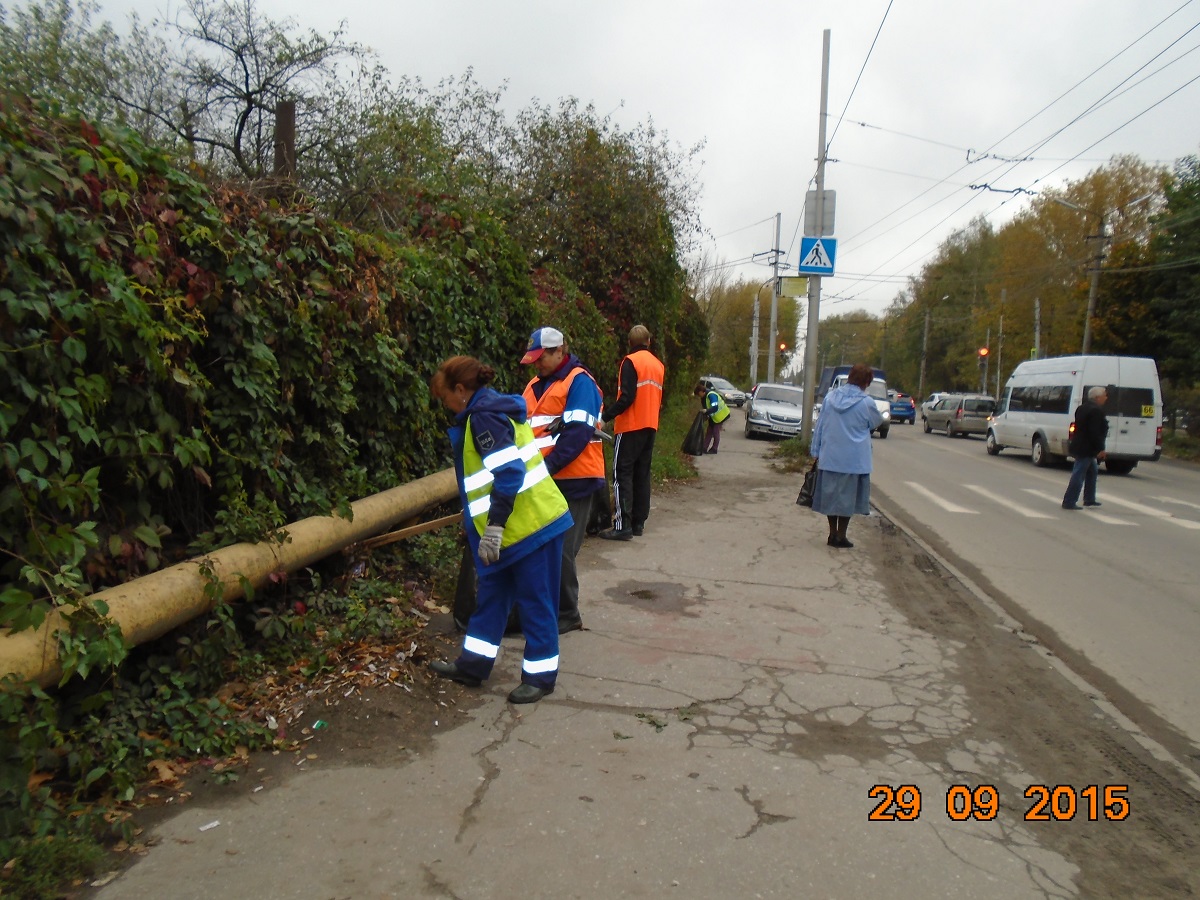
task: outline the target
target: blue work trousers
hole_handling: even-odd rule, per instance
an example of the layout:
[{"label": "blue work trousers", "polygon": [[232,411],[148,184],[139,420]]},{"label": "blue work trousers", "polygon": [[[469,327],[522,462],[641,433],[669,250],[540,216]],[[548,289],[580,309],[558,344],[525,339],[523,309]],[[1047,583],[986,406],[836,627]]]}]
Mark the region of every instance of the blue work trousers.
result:
[{"label": "blue work trousers", "polygon": [[521,681],[548,691],[555,686],[558,669],[558,605],[563,539],[561,534],[512,564],[498,570],[480,569],[477,574],[476,608],[468,623],[462,651],[456,663],[460,670],[482,679],[488,678],[494,665],[512,606],[516,605],[525,641]]}]

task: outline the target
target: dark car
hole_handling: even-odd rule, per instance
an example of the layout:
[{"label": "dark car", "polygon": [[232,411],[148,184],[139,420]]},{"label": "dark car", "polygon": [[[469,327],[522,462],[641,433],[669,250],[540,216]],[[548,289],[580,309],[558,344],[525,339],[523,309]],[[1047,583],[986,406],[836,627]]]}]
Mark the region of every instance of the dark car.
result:
[{"label": "dark car", "polygon": [[912,397],[901,392],[889,390],[888,392],[891,408],[891,418],[893,422],[906,422],[911,425],[915,424],[916,412],[916,406]]},{"label": "dark car", "polygon": [[701,379],[707,390],[716,390],[724,399],[728,406],[742,407],[747,402],[747,394],[738,389],[729,381],[721,377],[713,375],[706,375]]}]

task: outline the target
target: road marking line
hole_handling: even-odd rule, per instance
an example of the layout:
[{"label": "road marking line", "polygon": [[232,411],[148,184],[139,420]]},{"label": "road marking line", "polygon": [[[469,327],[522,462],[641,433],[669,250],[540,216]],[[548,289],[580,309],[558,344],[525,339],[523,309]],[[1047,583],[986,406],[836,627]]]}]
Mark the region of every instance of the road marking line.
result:
[{"label": "road marking line", "polygon": [[1109,502],[1155,518],[1165,519],[1181,527],[1193,530],[1200,530],[1200,522],[1177,518],[1168,512],[1151,507],[1135,502],[1126,500],[1106,494],[1103,502]]},{"label": "road marking line", "polygon": [[959,506],[943,499],[916,482],[906,482],[912,489],[945,510],[952,513],[971,514],[979,514],[979,510],[974,510]]},{"label": "road marking line", "polygon": [[1157,496],[1153,496],[1149,498],[1159,502],[1168,503],[1172,503],[1184,505],[1195,509],[1200,510],[1200,504],[1198,504],[1172,497]]},{"label": "road marking line", "polygon": [[963,487],[975,492],[998,504],[1017,512],[1026,517],[1048,519],[1053,518],[1052,515],[1034,510],[1020,505],[997,495],[981,486],[976,485],[964,484]]},{"label": "road marking line", "polygon": [[[1127,526],[1138,527],[1138,523],[1097,512],[1093,509],[1087,509],[1088,518],[1097,520],[1106,524],[1123,525]],[[1025,488],[1024,491],[1057,504],[1061,507],[1062,501],[1061,497],[1045,493],[1045,492],[1030,488]]]}]

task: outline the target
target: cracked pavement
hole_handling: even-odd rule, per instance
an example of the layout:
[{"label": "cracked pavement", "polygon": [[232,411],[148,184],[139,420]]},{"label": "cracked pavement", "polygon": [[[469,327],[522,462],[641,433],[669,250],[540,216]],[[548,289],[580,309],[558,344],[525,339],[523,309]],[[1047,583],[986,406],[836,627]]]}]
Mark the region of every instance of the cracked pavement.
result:
[{"label": "cracked pavement", "polygon": [[[506,638],[495,676],[477,693],[449,684],[452,697],[479,697],[477,704],[430,726],[438,736],[429,749],[369,765],[313,765],[276,785],[217,806],[190,804],[157,828],[158,846],[97,897],[495,898],[518,897],[822,897],[1024,898],[1170,896],[1200,890],[1192,862],[1197,836],[1196,799],[1049,665],[1033,646],[958,589],[921,550],[881,516],[852,519],[853,551],[826,548],[824,519],[793,505],[800,478],[772,472],[760,446],[731,436],[719,457],[700,458],[700,480],[657,493],[645,536],[627,543],[588,540],[580,556],[582,631],[563,636],[558,690],[533,707],[509,706],[504,695],[518,680],[521,638]],[[1126,821],[1025,821],[1034,784],[1084,787],[1129,782],[1133,813]],[[999,809],[991,820],[954,821],[947,812],[947,796],[954,785],[994,787]]]}]

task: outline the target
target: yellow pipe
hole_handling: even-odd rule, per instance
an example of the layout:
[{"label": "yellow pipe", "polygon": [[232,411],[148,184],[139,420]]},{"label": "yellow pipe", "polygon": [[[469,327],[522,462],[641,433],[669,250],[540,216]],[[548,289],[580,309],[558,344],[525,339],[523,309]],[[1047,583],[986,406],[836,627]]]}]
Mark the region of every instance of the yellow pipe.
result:
[{"label": "yellow pipe", "polygon": [[[88,599],[107,602],[111,619],[117,623],[130,646],[156,638],[213,608],[217,597],[230,601],[244,596],[243,578],[256,589],[265,584],[271,572],[293,572],[458,496],[454,470],[446,470],[352,503],[353,519],[325,516],[307,518],[286,526],[285,542],[239,543],[97,593]],[[15,673],[20,680],[35,680],[44,687],[56,683],[61,675],[55,632],[64,626],[61,614],[55,612],[37,629],[0,634],[0,673]],[[211,581],[200,571],[205,564],[221,585],[221,594],[211,597],[205,593]]]}]

